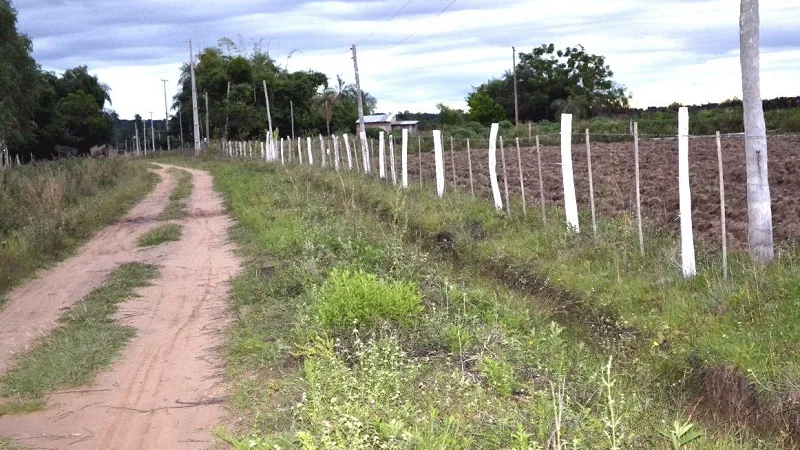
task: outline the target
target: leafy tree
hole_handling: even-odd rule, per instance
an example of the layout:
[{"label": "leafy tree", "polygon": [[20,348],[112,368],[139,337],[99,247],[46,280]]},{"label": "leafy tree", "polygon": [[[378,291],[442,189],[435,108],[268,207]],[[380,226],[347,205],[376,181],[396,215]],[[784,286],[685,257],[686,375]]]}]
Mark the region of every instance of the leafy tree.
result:
[{"label": "leafy tree", "polygon": [[464,115],[463,111],[456,109],[451,108],[443,104],[440,103],[436,105],[439,113],[438,121],[440,125],[445,125],[454,126],[462,124],[464,120]]},{"label": "leafy tree", "polygon": [[[517,80],[520,119],[526,121],[554,120],[559,113],[567,111],[581,115],[593,116],[603,111],[628,108],[629,100],[626,89],[613,81],[613,72],[606,63],[604,57],[587,53],[583,46],[569,47],[557,51],[552,43],[535,48],[529,53],[520,52],[517,68]],[[509,71],[500,78],[491,80],[477,87],[473,93],[482,93],[487,95],[502,107],[506,118],[514,118],[513,73]]]},{"label": "leafy tree", "polygon": [[488,94],[481,92],[474,92],[468,96],[467,101],[469,107],[469,111],[468,115],[470,120],[486,125],[504,120],[507,116],[501,105],[494,101]]},{"label": "leafy tree", "polygon": [[35,125],[33,118],[38,102],[38,68],[34,60],[31,56],[32,46],[31,42],[27,35],[19,34],[16,28],[17,18],[17,13],[8,0],[0,0],[0,140],[5,140],[10,149],[14,149],[24,145],[30,145],[35,139]]}]

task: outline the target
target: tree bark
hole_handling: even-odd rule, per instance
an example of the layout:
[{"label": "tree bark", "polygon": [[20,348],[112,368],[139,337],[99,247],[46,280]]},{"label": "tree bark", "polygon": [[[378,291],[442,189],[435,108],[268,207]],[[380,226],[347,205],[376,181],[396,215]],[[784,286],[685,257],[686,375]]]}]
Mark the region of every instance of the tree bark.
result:
[{"label": "tree bark", "polygon": [[766,130],[760,91],[759,32],[759,0],[741,0],[740,19],[740,57],[742,76],[744,123],[746,144],[745,150],[746,154],[748,219],[748,235],[750,255],[754,261],[763,264],[772,262],[774,258],[771,205],[771,201],[768,177],[768,167]]}]

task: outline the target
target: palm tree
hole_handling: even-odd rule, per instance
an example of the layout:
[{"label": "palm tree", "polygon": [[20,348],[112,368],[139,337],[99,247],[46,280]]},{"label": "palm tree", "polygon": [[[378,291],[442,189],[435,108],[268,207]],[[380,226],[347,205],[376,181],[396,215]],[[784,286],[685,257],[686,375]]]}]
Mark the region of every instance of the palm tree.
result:
[{"label": "palm tree", "polygon": [[337,74],[337,85],[335,89],[327,89],[324,91],[319,99],[322,114],[326,121],[327,131],[327,135],[331,135],[330,123],[336,106],[345,90],[345,84],[341,77]]},{"label": "palm tree", "polygon": [[740,0],[740,56],[743,92],[743,107],[746,149],[747,193],[749,231],[748,235],[750,255],[754,261],[763,264],[773,262],[774,256],[770,190],[768,180],[768,167],[766,130],[760,91],[759,32],[759,0]]}]

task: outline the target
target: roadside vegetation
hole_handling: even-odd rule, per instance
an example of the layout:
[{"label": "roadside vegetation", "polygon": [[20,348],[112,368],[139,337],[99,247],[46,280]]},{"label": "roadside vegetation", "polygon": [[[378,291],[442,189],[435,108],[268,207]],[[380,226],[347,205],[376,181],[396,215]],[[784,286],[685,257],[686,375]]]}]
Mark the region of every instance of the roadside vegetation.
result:
[{"label": "roadside vegetation", "polygon": [[[239,421],[217,434],[236,448],[684,448],[781,448],[787,435],[774,428],[739,428],[738,415],[729,422],[714,420],[714,405],[704,404],[699,372],[729,355],[713,346],[724,332],[725,316],[695,334],[690,298],[701,304],[702,296],[679,297],[700,289],[707,278],[684,283],[662,266],[660,283],[645,287],[655,268],[635,256],[635,238],[624,241],[626,223],[606,223],[600,245],[587,238],[568,236],[561,226],[533,226],[535,217],[507,221],[486,205],[455,194],[441,201],[415,189],[406,194],[356,175],[340,175],[238,162],[208,165],[238,222],[234,232],[248,260],[245,272],[236,280],[232,304],[235,315],[227,350],[229,378],[233,386],[232,409]],[[638,296],[654,303],[646,309]]]},{"label": "roadside vegetation", "polygon": [[0,172],[0,295],[32,276],[36,271],[66,257],[79,245],[103,227],[115,221],[154,188],[157,176],[149,173],[145,164],[113,158],[108,160],[74,159],[16,167]]},{"label": "roadside vegetation", "polygon": [[164,211],[159,215],[158,220],[162,221],[180,219],[186,217],[188,213],[188,201],[192,191],[192,176],[190,172],[179,169],[171,168],[167,171],[176,182],[176,185],[170,195],[168,204]]},{"label": "roadside vegetation", "polygon": [[137,242],[140,247],[151,247],[159,245],[166,242],[176,241],[180,240],[182,232],[181,230],[181,226],[177,224],[172,223],[159,226],[149,231],[138,238]]},{"label": "roadside vegetation", "polygon": [[0,415],[27,412],[43,407],[43,395],[58,389],[88,384],[100,370],[105,368],[118,357],[125,345],[136,333],[132,327],[120,325],[113,317],[118,304],[132,297],[136,288],[147,286],[157,273],[157,267],[139,263],[127,263],[112,272],[104,283],[75,305],[59,319],[60,326],[42,339],[32,348],[18,357],[11,369],[0,377]]}]

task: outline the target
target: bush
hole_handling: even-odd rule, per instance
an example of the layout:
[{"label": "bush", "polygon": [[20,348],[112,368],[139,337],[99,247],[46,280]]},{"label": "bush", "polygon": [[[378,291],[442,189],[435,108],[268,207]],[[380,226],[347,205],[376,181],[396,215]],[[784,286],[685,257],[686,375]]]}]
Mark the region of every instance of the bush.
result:
[{"label": "bush", "polygon": [[316,316],[319,322],[329,330],[338,331],[362,325],[372,325],[377,322],[388,321],[400,325],[408,324],[421,309],[421,296],[416,286],[410,283],[401,281],[388,281],[380,279],[374,275],[360,270],[341,270],[335,269],[317,292]]}]

